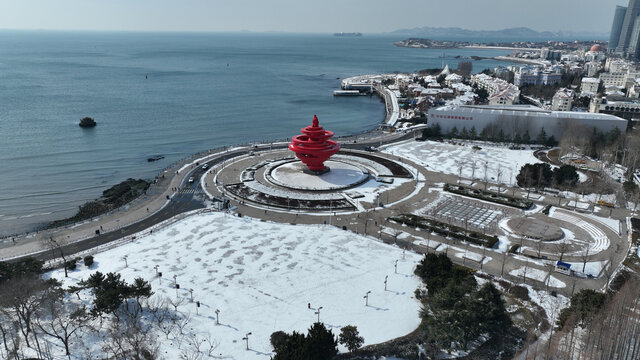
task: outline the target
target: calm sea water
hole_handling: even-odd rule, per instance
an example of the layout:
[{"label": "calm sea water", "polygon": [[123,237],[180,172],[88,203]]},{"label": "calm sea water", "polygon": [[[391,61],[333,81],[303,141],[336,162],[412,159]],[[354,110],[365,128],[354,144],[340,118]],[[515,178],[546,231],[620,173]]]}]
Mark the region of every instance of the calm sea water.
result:
[{"label": "calm sea water", "polygon": [[[151,178],[169,164],[190,154],[219,146],[288,137],[297,134],[317,113],[322,125],[340,135],[359,132],[376,126],[384,119],[384,105],[375,97],[340,98],[332,96],[332,91],[340,86],[340,78],[361,74],[414,70],[441,66],[443,61],[454,68],[460,60],[453,57],[505,55],[506,51],[449,50],[443,60],[441,51],[401,48],[392,45],[401,38],[366,36],[359,38],[324,35],[123,33],[42,32],[0,31],[0,236],[28,231],[46,222],[72,215],[80,204],[99,196],[104,189],[127,178]],[[81,129],[77,124],[84,115],[94,117],[99,125],[92,129]],[[474,61],[474,71],[505,64],[490,60]],[[148,164],[146,158],[158,154],[164,155],[166,159]]]}]

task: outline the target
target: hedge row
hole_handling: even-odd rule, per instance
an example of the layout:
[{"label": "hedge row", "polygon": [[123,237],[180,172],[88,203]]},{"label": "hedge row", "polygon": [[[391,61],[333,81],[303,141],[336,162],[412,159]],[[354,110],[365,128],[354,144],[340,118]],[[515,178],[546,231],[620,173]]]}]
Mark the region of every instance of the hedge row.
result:
[{"label": "hedge row", "polygon": [[533,206],[533,202],[529,200],[519,199],[511,196],[498,194],[483,190],[470,188],[457,185],[445,184],[444,190],[453,193],[478,199],[518,208],[525,210],[529,209]]},{"label": "hedge row", "polygon": [[449,236],[464,241],[472,243],[489,248],[493,248],[499,240],[497,236],[488,235],[472,231],[468,231],[463,228],[457,226],[411,214],[401,214],[401,215],[390,217],[389,219],[409,226],[414,228],[418,228],[439,234],[446,237]]}]

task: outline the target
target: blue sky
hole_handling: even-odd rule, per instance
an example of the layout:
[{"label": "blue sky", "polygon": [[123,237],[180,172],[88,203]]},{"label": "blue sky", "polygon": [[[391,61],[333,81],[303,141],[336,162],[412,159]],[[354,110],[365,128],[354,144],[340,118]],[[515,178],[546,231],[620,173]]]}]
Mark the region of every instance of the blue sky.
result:
[{"label": "blue sky", "polygon": [[169,31],[260,31],[315,32],[358,31],[367,33],[392,31],[396,29],[427,26],[445,27],[454,26],[478,30],[489,30],[525,26],[539,31],[548,30],[564,30],[609,33],[615,5],[626,5],[629,1],[621,0],[406,0],[399,1],[383,0],[224,0],[1,0],[0,5],[0,29],[19,29]]}]

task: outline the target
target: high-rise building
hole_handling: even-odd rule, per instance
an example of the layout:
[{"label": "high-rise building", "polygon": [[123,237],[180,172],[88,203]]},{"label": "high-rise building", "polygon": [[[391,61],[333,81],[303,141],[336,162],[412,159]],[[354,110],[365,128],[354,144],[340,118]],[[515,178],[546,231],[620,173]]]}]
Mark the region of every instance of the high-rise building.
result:
[{"label": "high-rise building", "polygon": [[633,42],[634,43],[633,47],[636,48],[635,44],[639,39],[632,37],[635,23],[636,25],[636,19],[640,14],[640,0],[629,0],[629,4],[626,11],[623,23],[621,29],[620,34],[616,48],[616,52],[621,54],[634,56],[636,54],[628,54],[629,48]]},{"label": "high-rise building", "polygon": [[628,7],[620,6],[616,6],[615,14],[610,34],[608,46],[608,52],[614,52],[618,44],[627,8]]}]

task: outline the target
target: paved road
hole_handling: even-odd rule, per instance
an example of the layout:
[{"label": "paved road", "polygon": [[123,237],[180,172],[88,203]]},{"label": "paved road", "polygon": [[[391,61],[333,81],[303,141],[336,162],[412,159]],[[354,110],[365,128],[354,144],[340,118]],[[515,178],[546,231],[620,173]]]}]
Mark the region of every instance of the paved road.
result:
[{"label": "paved road", "polygon": [[[123,238],[144,230],[182,213],[205,207],[205,197],[200,186],[200,178],[207,173],[208,169],[203,169],[203,165],[207,164],[209,168],[235,157],[247,154],[252,151],[267,151],[287,148],[287,143],[271,143],[231,150],[222,150],[201,162],[196,161],[187,171],[173,173],[176,169],[166,172],[154,186],[154,196],[148,196],[143,199],[135,200],[135,206],[128,205],[126,210],[121,210],[101,216],[95,221],[86,221],[78,225],[44,231],[33,234],[26,234],[16,237],[15,244],[7,240],[0,244],[0,258],[15,260],[28,256],[36,256],[41,259],[50,259],[54,255],[45,249],[44,243],[52,237],[64,243],[63,250],[67,254],[76,253]],[[385,144],[414,137],[412,132],[385,133],[373,131],[368,133],[340,138],[344,148],[357,149]],[[95,230],[104,228],[100,235],[93,235]],[[172,199],[165,205],[167,195]],[[193,182],[188,181],[190,177],[194,178]],[[124,223],[129,225],[119,226]]]}]

